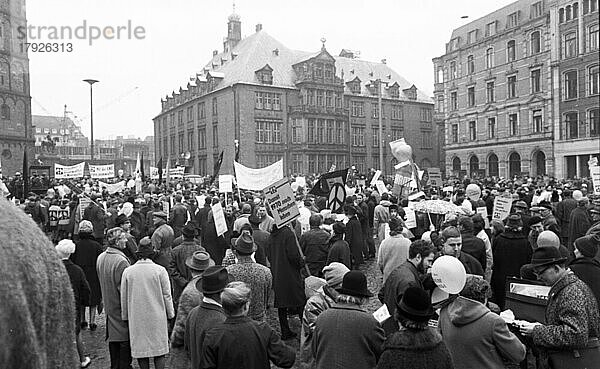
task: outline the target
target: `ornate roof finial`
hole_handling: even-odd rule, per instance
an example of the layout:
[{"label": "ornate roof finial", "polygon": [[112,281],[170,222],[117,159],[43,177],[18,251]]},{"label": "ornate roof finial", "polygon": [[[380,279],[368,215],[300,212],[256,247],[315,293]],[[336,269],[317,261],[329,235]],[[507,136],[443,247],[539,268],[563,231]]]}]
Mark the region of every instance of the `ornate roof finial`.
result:
[{"label": "ornate roof finial", "polygon": [[326,50],[325,49],[326,38],[322,37],[320,40],[322,43],[322,50]]},{"label": "ornate roof finial", "polygon": [[233,4],[232,5],[233,11],[231,15],[228,18],[229,21],[238,21],[240,20],[240,16],[237,14],[236,13],[236,7],[235,0],[233,0]]}]

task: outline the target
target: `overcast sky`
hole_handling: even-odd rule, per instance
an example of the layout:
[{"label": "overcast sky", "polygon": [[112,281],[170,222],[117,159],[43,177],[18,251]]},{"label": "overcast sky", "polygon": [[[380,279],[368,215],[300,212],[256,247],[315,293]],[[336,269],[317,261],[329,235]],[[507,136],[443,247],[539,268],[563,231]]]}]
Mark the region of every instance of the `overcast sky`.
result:
[{"label": "overcast sky", "polygon": [[[89,87],[82,80],[88,78],[100,80],[94,87],[94,112],[95,138],[120,135],[142,137],[153,134],[152,118],[160,112],[160,98],[186,84],[189,77],[203,68],[215,49],[222,50],[222,41],[226,34],[227,17],[232,13],[232,1],[150,0],[27,0],[27,17],[29,26],[81,26],[85,20],[88,26],[127,26],[129,19],[133,27],[144,27],[145,39],[97,40],[90,46],[86,40],[72,40],[73,52],[45,53],[29,52],[32,105],[32,114],[62,116],[64,105],[80,119],[84,133],[89,137]],[[325,36],[327,50],[336,56],[342,48],[360,50],[362,59],[376,61],[386,58],[389,66],[431,96],[433,88],[433,70],[431,58],[442,55],[452,30],[512,2],[508,0],[427,0],[411,1],[389,0],[308,0],[298,1],[266,0],[237,0],[236,11],[242,19],[242,37],[252,34],[257,23],[262,23],[265,31],[291,49],[317,52],[321,46],[320,39]],[[48,39],[49,35],[44,31],[46,36],[37,42],[69,42]],[[465,14],[470,19],[460,19]]]}]

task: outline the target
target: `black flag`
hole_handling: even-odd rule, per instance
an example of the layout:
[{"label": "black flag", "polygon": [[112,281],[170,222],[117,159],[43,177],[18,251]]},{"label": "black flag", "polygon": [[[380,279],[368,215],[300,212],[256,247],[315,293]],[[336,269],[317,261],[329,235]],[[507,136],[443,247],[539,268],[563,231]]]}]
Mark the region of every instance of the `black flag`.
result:
[{"label": "black flag", "polygon": [[314,185],[309,193],[317,196],[321,196],[328,197],[333,184],[336,183],[340,183],[345,186],[347,175],[349,168],[345,169],[326,173],[322,174],[318,181]]},{"label": "black flag", "polygon": [[157,164],[158,169],[159,183],[162,183],[163,171],[163,160],[161,156]]},{"label": "black flag", "polygon": [[143,150],[141,153],[140,164],[140,168],[141,180],[144,181],[145,181],[144,167],[144,163]]},{"label": "black flag", "polygon": [[27,149],[25,146],[23,157],[23,197],[27,199],[29,192],[29,179],[30,179],[28,167],[28,162]]},{"label": "black flag", "polygon": [[217,160],[214,164],[213,171],[213,175],[211,179],[211,184],[215,180],[220,170],[223,159],[223,157],[224,151],[222,150]]}]

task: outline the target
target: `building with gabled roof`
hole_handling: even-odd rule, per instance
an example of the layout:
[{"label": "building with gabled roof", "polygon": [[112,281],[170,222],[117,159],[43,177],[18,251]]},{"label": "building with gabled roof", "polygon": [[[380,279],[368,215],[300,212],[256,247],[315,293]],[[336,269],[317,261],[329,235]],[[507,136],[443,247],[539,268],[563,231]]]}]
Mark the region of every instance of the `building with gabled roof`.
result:
[{"label": "building with gabled roof", "polygon": [[[416,163],[426,167],[439,167],[440,156],[432,121],[433,103],[429,97],[389,67],[385,62],[370,62],[356,58],[357,52],[343,49],[339,56],[330,55],[323,40],[321,49],[313,53],[288,48],[257,25],[254,33],[242,39],[240,17],[234,13],[228,20],[228,34],[223,43],[223,51],[213,51],[212,57],[187,85],[161,99],[161,111],[154,119],[156,158],[170,159],[173,166],[189,151],[188,171],[202,175],[211,174],[220,152],[225,151],[221,173],[231,173],[235,151],[234,140],[239,142],[240,153],[239,162],[250,167],[263,167],[283,158],[286,174],[298,173],[307,174],[326,172],[334,163],[339,168],[355,165],[359,172],[366,173],[369,168],[379,168],[379,144],[385,145],[383,172],[392,173],[395,162],[388,145],[390,141],[403,137],[412,145]],[[379,131],[378,87],[380,82],[382,99],[383,138]]]}]

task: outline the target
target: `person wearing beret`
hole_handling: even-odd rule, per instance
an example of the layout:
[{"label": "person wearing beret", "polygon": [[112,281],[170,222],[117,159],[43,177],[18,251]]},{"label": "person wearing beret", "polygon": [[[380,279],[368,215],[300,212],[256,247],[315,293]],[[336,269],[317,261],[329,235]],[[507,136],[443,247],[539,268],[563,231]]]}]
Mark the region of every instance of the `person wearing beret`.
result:
[{"label": "person wearing beret", "polygon": [[594,258],[597,255],[600,243],[594,236],[590,235],[578,238],[574,243],[574,249],[575,259],[568,264],[569,268],[574,274],[591,288],[595,296],[599,306],[600,306],[600,262]]}]

